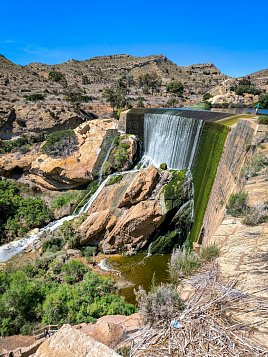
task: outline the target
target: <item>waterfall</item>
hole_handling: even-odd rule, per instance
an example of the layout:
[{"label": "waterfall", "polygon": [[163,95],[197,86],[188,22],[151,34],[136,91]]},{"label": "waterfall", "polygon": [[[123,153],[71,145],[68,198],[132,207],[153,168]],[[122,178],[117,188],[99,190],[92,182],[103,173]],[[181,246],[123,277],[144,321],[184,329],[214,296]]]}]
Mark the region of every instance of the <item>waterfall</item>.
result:
[{"label": "waterfall", "polygon": [[112,174],[107,177],[98,188],[97,190],[87,201],[80,209],[79,212],[62,218],[53,222],[51,222],[46,226],[42,228],[39,232],[34,234],[30,234],[30,235],[0,246],[0,263],[7,261],[27,248],[31,244],[38,240],[44,232],[49,231],[54,231],[61,226],[64,222],[73,220],[75,218],[88,211],[88,210],[94,202],[106,184],[109,182],[110,178],[116,175],[123,175],[131,172],[135,172],[138,170],[132,170],[128,171]]},{"label": "waterfall", "polygon": [[202,127],[203,121],[171,114],[158,114],[146,113],[144,119],[144,154],[141,161],[141,167],[145,167],[151,164],[158,166],[162,163],[167,163],[168,168],[179,169],[191,168],[198,142],[199,135]]},{"label": "waterfall", "polygon": [[104,171],[105,163],[107,162],[111,152],[114,146],[114,143],[112,143],[109,149],[108,149],[103,162],[101,167],[99,175],[98,183],[100,186],[100,182],[101,183]]}]

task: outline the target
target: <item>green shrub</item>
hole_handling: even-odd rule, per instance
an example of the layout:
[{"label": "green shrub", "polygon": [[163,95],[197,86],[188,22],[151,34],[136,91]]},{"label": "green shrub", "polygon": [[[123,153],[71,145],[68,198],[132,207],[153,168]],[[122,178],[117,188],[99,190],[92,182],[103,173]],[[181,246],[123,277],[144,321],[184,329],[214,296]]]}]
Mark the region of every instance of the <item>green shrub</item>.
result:
[{"label": "green shrub", "polygon": [[263,168],[267,165],[267,159],[265,155],[261,153],[256,153],[252,158],[250,164],[245,167],[245,174],[246,178],[257,176],[258,174],[261,170]]},{"label": "green shrub", "polygon": [[244,217],[243,222],[245,224],[251,226],[255,226],[268,221],[268,214],[267,209],[265,205],[258,205],[260,206],[252,207],[249,209],[249,213]]},{"label": "green shrub", "polygon": [[0,240],[4,241],[13,239],[26,233],[33,228],[42,226],[50,221],[52,217],[51,212],[43,199],[37,197],[35,198],[23,197],[19,187],[11,181],[6,179],[0,181]]},{"label": "green shrub", "polygon": [[76,149],[77,151],[77,144],[78,144],[76,135],[75,134],[74,130],[70,129],[65,129],[67,130],[58,131],[49,135],[44,145],[42,146],[41,151],[46,154],[48,155],[55,156],[66,156],[72,154]]},{"label": "green shrub", "polygon": [[171,258],[168,269],[169,271],[170,277],[172,281],[177,282],[184,276],[188,276],[192,274],[198,270],[200,268],[201,264],[199,257],[192,251],[190,249],[182,248],[177,248],[179,249],[174,250],[171,256]]},{"label": "green shrub", "polygon": [[261,108],[266,109],[268,109],[268,93],[264,93],[260,95],[259,99],[259,103],[261,107]]},{"label": "green shrub", "polygon": [[116,176],[112,176],[109,181],[107,185],[112,185],[121,181],[123,177],[123,175],[114,175]]},{"label": "green shrub", "polygon": [[30,142],[26,136],[22,136],[22,137],[15,140],[1,140],[0,138],[0,154],[1,154],[18,151],[25,153],[29,151],[30,149]]},{"label": "green shrub", "polygon": [[64,264],[56,260],[46,259],[39,259],[34,263],[26,267],[22,270],[14,271],[0,271],[0,336],[25,333],[29,334],[41,324],[61,324],[68,323],[75,324],[83,322],[94,322],[96,318],[109,314],[124,314],[129,315],[136,311],[134,306],[125,302],[123,298],[114,294],[114,284],[109,279],[99,276],[92,272],[78,260],[72,260]]},{"label": "green shrub", "polygon": [[227,214],[228,214],[235,217],[243,216],[249,212],[249,208],[247,204],[248,195],[247,194],[245,191],[241,191],[237,193],[231,195],[227,206]]},{"label": "green shrub", "polygon": [[88,258],[94,256],[95,256],[97,249],[97,247],[93,246],[88,246],[84,247],[81,251],[83,256]]},{"label": "green shrub", "polygon": [[79,200],[81,197],[81,191],[75,191],[77,192],[72,191],[74,192],[65,192],[58,195],[52,199],[51,204],[51,208],[56,209],[58,209],[66,206],[69,204],[77,204]]},{"label": "green shrub", "polygon": [[154,287],[147,295],[146,291],[141,288],[137,291],[135,291],[137,301],[139,307],[139,311],[143,318],[145,323],[148,323],[152,325],[160,321],[169,323],[179,311],[184,309],[184,304],[177,291],[176,287],[170,284],[161,284],[160,286]]},{"label": "green shrub", "polygon": [[260,124],[268,125],[268,115],[261,115],[260,117],[259,115],[258,122]]},{"label": "green shrub", "polygon": [[62,82],[60,81],[65,80],[65,77],[63,73],[58,71],[52,70],[54,71],[50,71],[48,75],[49,80],[56,82]]},{"label": "green shrub", "polygon": [[40,100],[44,100],[45,98],[44,94],[36,93],[32,94],[29,94],[31,95],[25,96],[25,98],[26,100],[35,102]]},{"label": "green shrub", "polygon": [[204,247],[201,248],[199,255],[201,259],[201,260],[206,261],[210,261],[214,259],[219,256],[220,250],[215,244],[212,245]]}]

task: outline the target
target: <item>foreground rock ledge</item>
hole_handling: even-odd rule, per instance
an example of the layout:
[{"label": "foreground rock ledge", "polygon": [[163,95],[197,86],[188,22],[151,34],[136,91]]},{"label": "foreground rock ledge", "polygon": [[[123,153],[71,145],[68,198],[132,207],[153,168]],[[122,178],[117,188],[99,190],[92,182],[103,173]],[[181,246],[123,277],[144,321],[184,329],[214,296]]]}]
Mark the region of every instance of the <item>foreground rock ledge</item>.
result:
[{"label": "foreground rock ledge", "polygon": [[92,338],[81,332],[73,328],[69,325],[64,325],[57,333],[48,339],[40,346],[35,355],[37,357],[94,357],[118,357],[118,354],[101,343],[96,341]]}]

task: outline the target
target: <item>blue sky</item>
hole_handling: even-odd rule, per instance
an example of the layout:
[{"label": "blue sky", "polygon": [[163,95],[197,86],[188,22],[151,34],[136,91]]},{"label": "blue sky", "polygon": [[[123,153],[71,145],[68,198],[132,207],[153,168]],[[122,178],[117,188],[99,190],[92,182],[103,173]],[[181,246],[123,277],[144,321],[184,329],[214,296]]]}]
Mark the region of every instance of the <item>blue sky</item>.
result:
[{"label": "blue sky", "polygon": [[223,73],[234,76],[241,76],[261,69],[268,68],[268,27],[267,23],[268,5],[268,0],[228,0],[224,1],[170,0],[135,0],[129,1],[109,0],[0,0],[0,53],[17,64],[26,64],[32,62],[59,63],[72,58],[82,60],[95,56],[119,53],[126,53],[139,56],[162,53],[179,65],[189,65],[195,63],[214,63]]}]

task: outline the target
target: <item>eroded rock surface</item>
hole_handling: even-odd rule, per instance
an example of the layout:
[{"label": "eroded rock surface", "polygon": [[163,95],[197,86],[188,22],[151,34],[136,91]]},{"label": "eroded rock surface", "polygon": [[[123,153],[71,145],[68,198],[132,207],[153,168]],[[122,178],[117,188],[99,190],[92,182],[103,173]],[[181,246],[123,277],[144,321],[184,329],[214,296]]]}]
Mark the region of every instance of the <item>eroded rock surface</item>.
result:
[{"label": "eroded rock surface", "polygon": [[35,355],[37,357],[93,357],[115,357],[119,356],[118,354],[101,343],[95,340],[91,337],[81,332],[74,328],[69,325],[64,325],[57,333],[45,341],[38,349]]},{"label": "eroded rock surface", "polygon": [[[88,211],[88,217],[80,227],[81,237],[81,244],[94,245],[98,245],[101,250],[107,253],[112,251],[133,253],[142,249],[148,245],[149,240],[161,226],[170,212],[175,216],[181,205],[190,200],[189,190],[184,189],[187,185],[184,174],[176,174],[174,179],[168,171],[162,171],[160,175],[154,165],[140,172],[130,172],[122,176],[119,181],[103,188],[101,192]],[[175,219],[174,226],[180,221]],[[169,190],[163,191],[170,184]]]}]

